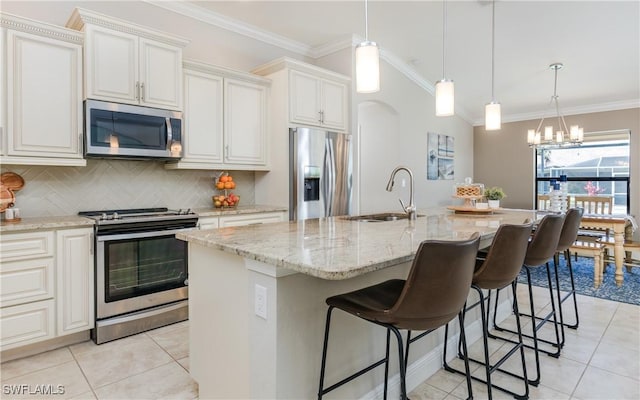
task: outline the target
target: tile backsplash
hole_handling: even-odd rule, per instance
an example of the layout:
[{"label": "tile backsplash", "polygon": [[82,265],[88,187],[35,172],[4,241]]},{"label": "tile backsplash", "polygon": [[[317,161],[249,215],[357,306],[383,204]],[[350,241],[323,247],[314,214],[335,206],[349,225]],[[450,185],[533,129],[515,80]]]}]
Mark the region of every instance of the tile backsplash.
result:
[{"label": "tile backsplash", "polygon": [[[213,185],[213,178],[221,171],[185,170],[166,170],[162,162],[148,161],[100,160],[88,159],[86,167],[62,167],[40,166],[1,165],[0,172],[15,172],[25,179],[25,187],[15,193],[16,199],[15,207],[20,207],[22,217],[36,217],[74,215],[81,211],[92,210],[161,207],[177,209],[212,207],[211,195],[218,194]],[[230,171],[236,182],[236,189],[232,191],[241,197],[240,205],[255,205],[254,184],[254,173],[250,171]]]}]

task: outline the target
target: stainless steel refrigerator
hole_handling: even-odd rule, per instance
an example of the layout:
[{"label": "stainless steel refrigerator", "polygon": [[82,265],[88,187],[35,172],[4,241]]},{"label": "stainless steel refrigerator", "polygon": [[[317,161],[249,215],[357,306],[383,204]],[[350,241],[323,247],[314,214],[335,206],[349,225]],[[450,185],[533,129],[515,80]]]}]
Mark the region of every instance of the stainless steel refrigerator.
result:
[{"label": "stainless steel refrigerator", "polygon": [[351,149],[351,135],[308,128],[290,128],[290,220],[300,220],[349,214],[351,206],[352,172]]}]

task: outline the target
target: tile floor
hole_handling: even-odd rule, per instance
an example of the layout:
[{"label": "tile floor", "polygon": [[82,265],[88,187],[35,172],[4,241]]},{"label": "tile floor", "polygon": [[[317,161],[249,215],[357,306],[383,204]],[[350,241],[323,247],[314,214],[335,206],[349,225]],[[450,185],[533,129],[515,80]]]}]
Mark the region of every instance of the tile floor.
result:
[{"label": "tile floor", "polygon": [[[33,389],[36,385],[54,382],[64,385],[65,394],[48,396],[57,399],[194,399],[198,397],[197,385],[189,378],[188,337],[188,322],[183,322],[98,346],[89,341],[34,356],[1,364],[2,398],[47,398],[41,395],[15,396],[6,393],[6,388],[26,384]],[[625,304],[583,296],[579,296],[580,322],[579,330],[566,330],[566,344],[560,357],[556,359],[545,355],[541,356],[542,375],[539,387],[530,387],[530,399],[640,399],[640,306]],[[466,399],[466,386],[463,376],[441,370],[410,392],[410,399]],[[494,382],[518,391],[522,388],[521,382],[507,376],[494,374]],[[546,289],[534,288],[536,309],[548,309]],[[507,345],[499,341],[491,341],[492,360],[509,350]],[[486,386],[473,382],[474,397],[479,400],[487,397]],[[519,358],[512,358],[505,363],[504,369],[520,372]],[[480,359],[482,348],[479,341],[470,347],[473,356]],[[497,399],[512,398],[495,389],[492,396]],[[527,351],[529,371],[533,370],[533,352]],[[484,369],[471,365],[474,375],[483,376]],[[520,303],[525,305],[525,291],[519,290]],[[525,331],[530,326],[523,321]],[[568,321],[573,314],[568,310]],[[453,365],[461,365],[458,359]]]}]

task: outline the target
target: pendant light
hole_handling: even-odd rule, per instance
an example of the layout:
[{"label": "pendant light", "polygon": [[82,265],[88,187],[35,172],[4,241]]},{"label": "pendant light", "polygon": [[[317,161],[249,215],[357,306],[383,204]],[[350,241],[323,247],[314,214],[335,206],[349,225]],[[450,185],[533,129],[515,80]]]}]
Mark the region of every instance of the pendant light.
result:
[{"label": "pendant light", "polygon": [[491,79],[492,87],[491,102],[485,105],[485,130],[489,131],[501,129],[501,107],[500,103],[495,101],[494,90],[495,82],[494,84],[495,76],[495,0],[493,0],[492,3],[492,63],[491,72],[492,76]]},{"label": "pendant light", "polygon": [[379,74],[379,49],[376,43],[368,40],[368,1],[365,0],[365,40],[357,45],[355,49],[356,69],[356,89],[358,93],[373,93],[380,91]]},{"label": "pendant light", "polygon": [[450,116],[454,115],[454,84],[453,80],[446,79],[445,70],[445,49],[446,27],[446,0],[443,0],[443,29],[442,60],[442,66],[443,76],[442,80],[438,81],[435,86],[436,116]]}]

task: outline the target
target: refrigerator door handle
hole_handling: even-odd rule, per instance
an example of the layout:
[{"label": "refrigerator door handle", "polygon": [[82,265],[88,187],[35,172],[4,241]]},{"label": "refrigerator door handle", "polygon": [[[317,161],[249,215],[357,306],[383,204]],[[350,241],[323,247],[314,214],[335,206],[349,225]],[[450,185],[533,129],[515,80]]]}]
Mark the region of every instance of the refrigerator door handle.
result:
[{"label": "refrigerator door handle", "polygon": [[333,215],[333,208],[336,180],[335,173],[335,158],[333,146],[334,145],[330,137],[325,138],[325,149],[324,168],[323,175],[324,179],[323,186],[325,212],[325,216],[328,217]]}]

